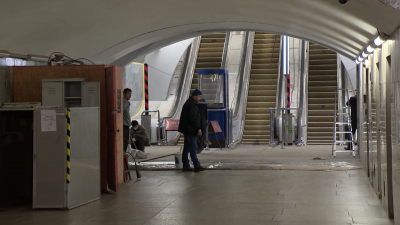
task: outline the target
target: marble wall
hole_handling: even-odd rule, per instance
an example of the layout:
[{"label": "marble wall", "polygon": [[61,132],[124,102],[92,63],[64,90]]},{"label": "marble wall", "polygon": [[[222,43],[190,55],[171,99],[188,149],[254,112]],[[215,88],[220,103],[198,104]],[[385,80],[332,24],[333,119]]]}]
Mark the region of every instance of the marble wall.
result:
[{"label": "marble wall", "polygon": [[365,123],[358,125],[358,129],[363,131],[361,145],[358,146],[363,167],[370,180],[372,186],[377,196],[380,197],[382,206],[389,217],[395,217],[395,224],[400,224],[400,132],[400,91],[399,87],[400,75],[400,29],[380,47],[375,50],[365,61],[359,68],[361,72],[358,78],[362,83],[363,88],[362,92],[365,96],[365,100],[360,111],[364,119]]},{"label": "marble wall", "polygon": [[393,194],[393,200],[395,224],[398,225],[400,224],[400,86],[399,88],[400,80],[400,29],[392,36],[391,51],[392,51],[390,68],[392,76],[391,77],[391,88],[392,108],[391,112],[392,128],[391,140],[392,152],[392,166]]}]

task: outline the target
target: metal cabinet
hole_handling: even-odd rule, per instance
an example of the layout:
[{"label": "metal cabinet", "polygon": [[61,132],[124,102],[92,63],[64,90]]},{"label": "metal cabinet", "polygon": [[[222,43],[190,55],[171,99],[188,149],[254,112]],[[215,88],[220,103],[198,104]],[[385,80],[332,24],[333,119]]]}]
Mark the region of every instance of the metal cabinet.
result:
[{"label": "metal cabinet", "polygon": [[33,170],[33,208],[73,208],[100,198],[100,132],[99,117],[100,113],[98,107],[86,107],[84,108],[72,108],[42,109],[34,111],[34,137]]},{"label": "metal cabinet", "polygon": [[43,106],[73,107],[100,107],[100,82],[87,82],[83,79],[42,79],[42,102]]},{"label": "metal cabinet", "polygon": [[0,184],[0,206],[8,205],[32,199],[32,208],[64,208],[69,209],[100,199],[100,112],[98,107],[86,107],[64,108],[44,107],[36,108],[30,105],[20,107],[11,107],[0,108]]}]

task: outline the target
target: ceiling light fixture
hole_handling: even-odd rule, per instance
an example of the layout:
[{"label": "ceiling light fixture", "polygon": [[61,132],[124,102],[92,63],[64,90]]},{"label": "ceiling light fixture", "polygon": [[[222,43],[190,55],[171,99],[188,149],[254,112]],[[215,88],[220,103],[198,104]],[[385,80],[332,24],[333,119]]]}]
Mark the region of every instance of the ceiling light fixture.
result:
[{"label": "ceiling light fixture", "polygon": [[363,58],[367,58],[368,56],[368,54],[364,52],[361,53],[363,54],[361,54]]},{"label": "ceiling light fixture", "polygon": [[385,41],[386,40],[382,40],[379,35],[374,41],[374,43],[377,47],[378,46],[382,45]]},{"label": "ceiling light fixture", "polygon": [[375,49],[376,48],[372,48],[370,44],[366,49],[366,50],[368,53],[372,53]]}]

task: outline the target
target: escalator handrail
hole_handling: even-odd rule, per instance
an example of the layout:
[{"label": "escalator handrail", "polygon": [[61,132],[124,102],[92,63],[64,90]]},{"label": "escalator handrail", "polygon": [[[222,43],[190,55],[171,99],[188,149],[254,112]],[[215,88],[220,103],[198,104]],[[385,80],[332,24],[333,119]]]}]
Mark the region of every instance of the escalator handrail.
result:
[{"label": "escalator handrail", "polygon": [[190,44],[187,49],[186,52],[186,54],[184,62],[183,70],[181,72],[181,76],[180,74],[179,79],[175,96],[174,103],[174,104],[168,115],[168,116],[162,118],[165,119],[173,119],[175,114],[176,114],[179,104],[180,100],[180,96],[182,95],[183,86],[184,82],[185,74],[188,68],[189,59],[192,51],[192,45],[194,44]]},{"label": "escalator handrail", "polygon": [[[182,72],[181,79],[182,79],[178,88],[179,88],[178,94],[176,98],[176,102],[172,112],[169,117],[162,117],[162,123],[164,126],[165,120],[174,119],[179,119],[182,108],[184,104],[189,97],[191,86],[192,80],[194,75],[200,43],[201,37],[196,37],[193,41],[190,47],[190,52],[188,52],[187,60],[185,63],[185,67]],[[175,141],[180,137],[178,132],[176,135],[170,138],[171,140]]]},{"label": "escalator handrail", "polygon": [[245,49],[243,51],[241,62],[241,66],[239,70],[240,76],[241,81],[239,85],[239,89],[237,94],[238,98],[233,114],[233,121],[239,121],[239,134],[237,138],[233,138],[231,146],[235,145],[241,142],[244,130],[244,118],[246,113],[247,105],[248,92],[250,77],[253,49],[255,32],[247,32],[246,35]]}]

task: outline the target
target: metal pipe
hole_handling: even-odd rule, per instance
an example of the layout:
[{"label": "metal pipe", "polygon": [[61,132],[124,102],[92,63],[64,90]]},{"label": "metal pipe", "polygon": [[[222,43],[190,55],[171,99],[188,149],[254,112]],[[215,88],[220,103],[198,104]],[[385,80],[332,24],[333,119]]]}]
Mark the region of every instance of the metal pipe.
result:
[{"label": "metal pipe", "polygon": [[303,140],[301,139],[303,138],[302,133],[302,120],[303,110],[305,91],[305,68],[306,48],[306,41],[304,40],[302,40],[301,53],[301,65],[300,90],[299,105],[299,109],[297,115],[297,134],[298,138],[297,142],[301,145]]},{"label": "metal pipe", "polygon": [[[284,36],[281,36],[280,44],[281,48],[280,46],[279,66],[278,81],[277,88],[278,88],[277,92],[276,101],[276,106],[279,108],[281,108],[283,104],[283,95],[282,91],[283,87],[284,72],[285,68],[284,69],[285,53],[284,55],[285,38]],[[280,116],[281,112],[279,109],[276,113],[277,118],[278,117]]]},{"label": "metal pipe", "polygon": [[[361,128],[362,128],[363,119],[362,115],[363,99],[362,93],[363,73],[363,67],[361,62],[358,67],[356,83],[357,83],[356,93],[357,99],[357,141],[359,146],[360,146],[363,140],[362,139],[362,134],[363,132]],[[360,155],[360,149],[358,146],[358,150],[357,154]],[[388,98],[390,98],[390,96],[385,96]]]}]

